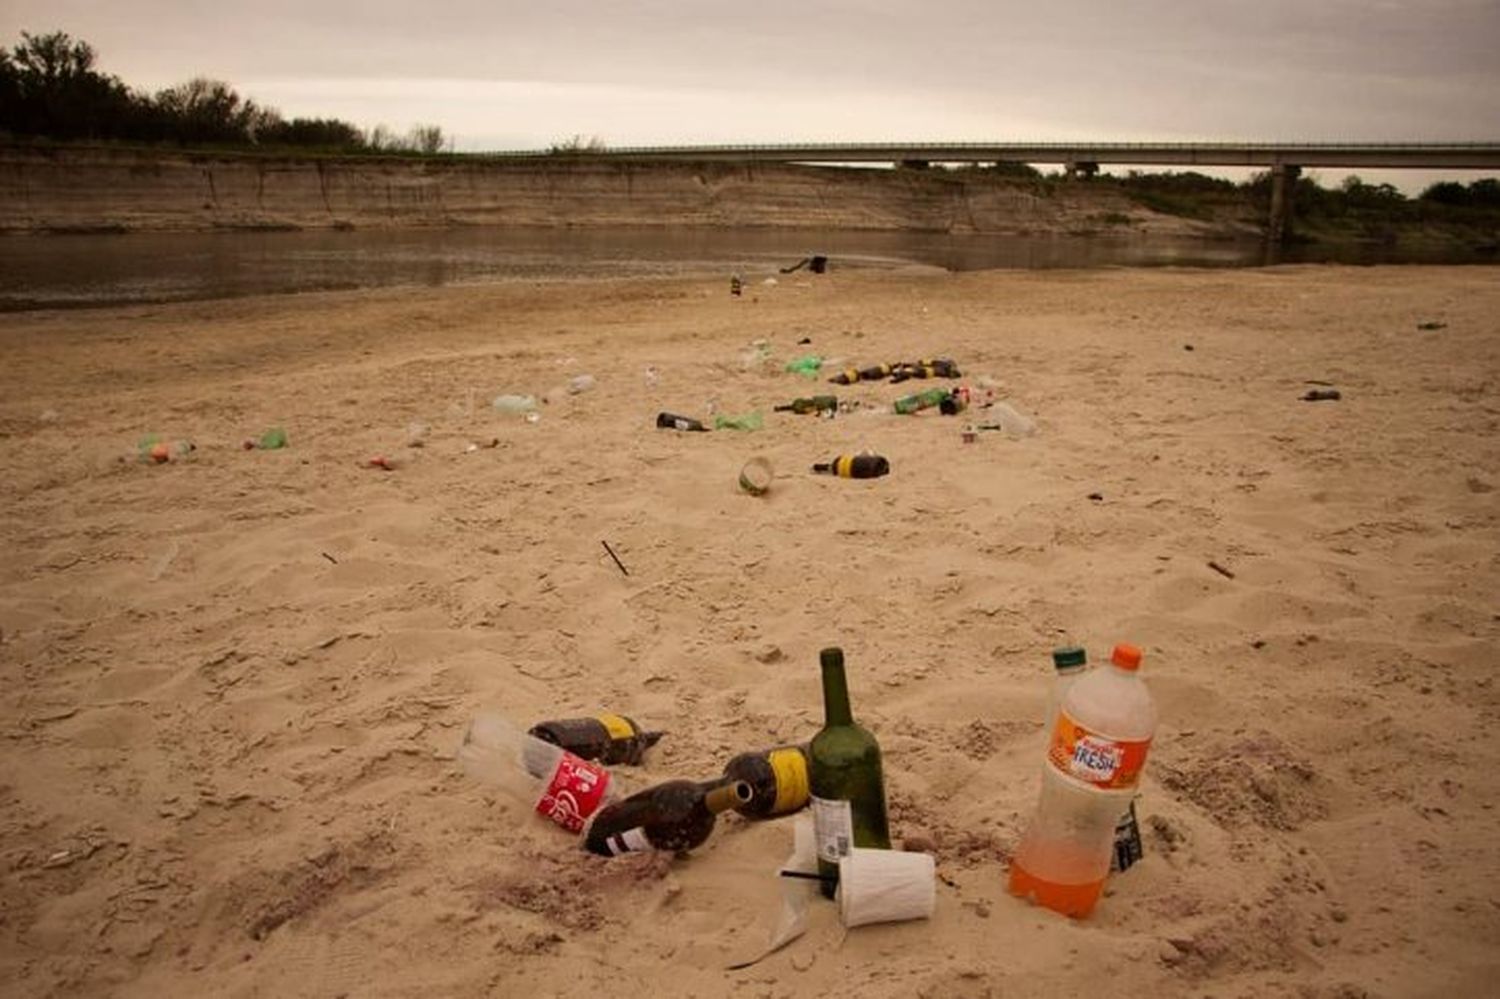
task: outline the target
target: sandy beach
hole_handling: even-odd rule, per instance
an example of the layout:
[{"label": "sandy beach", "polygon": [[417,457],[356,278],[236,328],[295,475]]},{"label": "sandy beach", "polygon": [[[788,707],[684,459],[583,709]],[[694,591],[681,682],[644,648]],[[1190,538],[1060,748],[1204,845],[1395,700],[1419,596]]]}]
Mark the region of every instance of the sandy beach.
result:
[{"label": "sandy beach", "polygon": [[[1500,971],[1500,755],[1496,644],[1500,631],[1500,287],[1494,268],[1277,268],[1239,271],[839,272],[751,278],[741,299],[720,279],[577,281],[340,293],[0,316],[0,545],[0,977],[15,996],[497,996],[992,997],[1088,995],[1392,997],[1482,994]],[[603,859],[460,770],[453,756],[467,720],[487,706],[526,722],[613,709],[669,733],[626,781],[714,777],[734,752],[808,738],[822,723],[817,650],[845,648],[855,715],[881,739],[894,837],[935,841],[940,883],[932,920],[844,931],[831,905],[816,906],[806,936],[744,971],[725,967],[755,952],[776,921],[792,825],[727,817],[692,857]],[[1138,643],[1162,718],[1139,798],[1146,859],[1113,881],[1093,918],[1075,923],[1007,896],[1005,865],[1035,800],[1052,648],[1072,640],[1101,661],[1117,640]],[[833,387],[784,372],[785,361],[808,352],[857,364],[947,355],[1037,422],[1034,436],[960,435],[967,418],[889,413],[911,384]],[[679,434],[654,428],[657,411],[707,415],[762,412],[762,431]],[[888,478],[851,482],[809,474],[811,463],[867,447],[891,459]],[[826,389],[869,405],[831,421],[770,411],[773,404]],[[192,459],[148,466],[134,459],[144,434],[194,441]],[[490,406],[506,392],[552,394],[534,424]],[[736,474],[756,454],[777,470],[768,496],[740,493]],[[290,448],[244,451],[240,441],[279,424]],[[585,372],[597,383],[578,395],[561,388]],[[1301,401],[1326,382],[1341,400]]]}]

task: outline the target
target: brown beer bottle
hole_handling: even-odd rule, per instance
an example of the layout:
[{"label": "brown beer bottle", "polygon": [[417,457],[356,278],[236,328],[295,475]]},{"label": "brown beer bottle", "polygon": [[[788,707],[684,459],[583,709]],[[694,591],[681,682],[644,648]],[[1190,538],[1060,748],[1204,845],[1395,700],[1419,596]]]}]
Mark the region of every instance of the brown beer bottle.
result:
[{"label": "brown beer bottle", "polygon": [[654,849],[681,853],[700,845],[711,833],[718,814],[750,799],[752,790],[743,782],[671,780],[644,790],[607,806],[597,813],[586,834],[585,847],[591,852],[604,856],[615,856],[628,852]]},{"label": "brown beer bottle", "polygon": [[602,713],[597,716],[544,721],[536,724],[529,731],[530,735],[558,746],[585,760],[596,760],[606,765],[621,764],[638,765],[645,752],[665,734],[659,731],[644,732],[631,718],[611,713]]},{"label": "brown beer bottle", "polygon": [[750,799],[734,806],[740,814],[753,819],[769,818],[793,813],[805,807],[809,799],[808,765],[805,746],[786,745],[768,749],[742,753],[732,758],[726,765],[722,782],[743,781],[751,790]]},{"label": "brown beer bottle", "polygon": [[890,468],[888,460],[884,456],[865,454],[858,455],[841,455],[825,463],[817,463],[812,466],[812,471],[849,478],[873,478],[889,474]]}]

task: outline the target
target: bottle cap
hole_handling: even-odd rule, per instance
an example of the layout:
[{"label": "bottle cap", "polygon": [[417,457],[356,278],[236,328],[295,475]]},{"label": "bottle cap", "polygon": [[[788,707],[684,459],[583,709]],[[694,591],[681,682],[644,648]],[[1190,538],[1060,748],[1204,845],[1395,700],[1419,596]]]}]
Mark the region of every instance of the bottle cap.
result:
[{"label": "bottle cap", "polygon": [[1078,646],[1059,647],[1053,651],[1052,656],[1055,667],[1060,670],[1084,666],[1087,662],[1086,650]]},{"label": "bottle cap", "polygon": [[1137,647],[1130,644],[1123,643],[1115,646],[1111,659],[1112,664],[1128,671],[1138,670],[1142,659],[1142,651]]}]

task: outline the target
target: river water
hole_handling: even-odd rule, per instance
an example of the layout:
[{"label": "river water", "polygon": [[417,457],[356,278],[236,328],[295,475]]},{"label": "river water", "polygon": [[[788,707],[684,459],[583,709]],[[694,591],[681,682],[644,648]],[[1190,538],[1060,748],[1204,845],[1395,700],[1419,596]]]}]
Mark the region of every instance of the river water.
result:
[{"label": "river water", "polygon": [[0,238],[0,311],[158,302],[371,287],[436,286],[522,280],[742,273],[748,282],[761,281],[813,253],[827,255],[830,269],[930,266],[950,270],[1180,266],[1249,267],[1281,262],[1392,263],[1495,263],[1495,258],[1449,252],[1424,256],[1392,247],[1288,247],[1269,257],[1264,243],[1132,238],[954,235],[904,232],[628,228],[578,229],[447,228],[443,229],[14,236]]}]

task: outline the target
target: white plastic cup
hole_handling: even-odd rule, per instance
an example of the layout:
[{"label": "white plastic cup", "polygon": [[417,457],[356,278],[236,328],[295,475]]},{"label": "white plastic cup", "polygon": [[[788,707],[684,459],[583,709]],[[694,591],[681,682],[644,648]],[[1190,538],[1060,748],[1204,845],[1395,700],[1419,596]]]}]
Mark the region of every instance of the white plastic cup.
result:
[{"label": "white plastic cup", "polygon": [[930,918],[935,908],[936,895],[935,861],[931,854],[855,847],[840,860],[837,899],[841,919],[845,927]]}]

